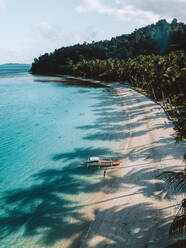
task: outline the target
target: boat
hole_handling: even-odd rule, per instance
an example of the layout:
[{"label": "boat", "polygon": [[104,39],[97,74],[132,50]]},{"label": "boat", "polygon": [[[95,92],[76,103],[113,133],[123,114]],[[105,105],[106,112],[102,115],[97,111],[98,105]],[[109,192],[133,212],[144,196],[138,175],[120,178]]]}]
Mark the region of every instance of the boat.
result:
[{"label": "boat", "polygon": [[100,158],[98,157],[91,157],[89,158],[88,159],[88,160],[84,162],[80,162],[80,163],[82,166],[86,166],[87,168],[90,167],[100,168],[105,167],[109,167],[116,166],[120,165],[120,162],[119,161],[105,160],[100,160]]}]

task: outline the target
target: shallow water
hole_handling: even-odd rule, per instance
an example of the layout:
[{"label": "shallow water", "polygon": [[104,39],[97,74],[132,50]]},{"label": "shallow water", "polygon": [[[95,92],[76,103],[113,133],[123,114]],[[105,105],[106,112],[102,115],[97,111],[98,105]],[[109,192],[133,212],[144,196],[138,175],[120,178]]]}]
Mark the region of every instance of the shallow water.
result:
[{"label": "shallow water", "polygon": [[27,67],[10,68],[11,64],[6,72],[0,65],[0,200],[0,247],[4,248],[39,247],[52,247],[70,238],[84,228],[86,224],[81,208],[91,203],[93,194],[99,191],[103,176],[103,171],[86,170],[80,167],[79,162],[86,160],[89,156],[112,157],[119,157],[118,148],[124,133],[119,128],[123,117],[119,99],[114,92],[105,88],[100,88],[69,86],[60,82],[58,77],[34,76],[25,71],[29,68]]}]

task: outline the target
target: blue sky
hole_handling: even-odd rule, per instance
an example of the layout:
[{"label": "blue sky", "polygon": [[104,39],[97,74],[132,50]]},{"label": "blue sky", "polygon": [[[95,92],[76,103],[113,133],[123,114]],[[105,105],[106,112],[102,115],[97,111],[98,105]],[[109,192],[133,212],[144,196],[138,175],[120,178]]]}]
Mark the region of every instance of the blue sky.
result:
[{"label": "blue sky", "polygon": [[88,42],[106,39],[122,34],[129,33],[135,29],[148,24],[154,23],[160,19],[166,19],[170,21],[175,18],[182,22],[186,22],[186,0],[0,0],[0,64],[13,62],[24,63],[31,63],[33,59],[43,53],[52,51],[56,48],[86,41]]}]

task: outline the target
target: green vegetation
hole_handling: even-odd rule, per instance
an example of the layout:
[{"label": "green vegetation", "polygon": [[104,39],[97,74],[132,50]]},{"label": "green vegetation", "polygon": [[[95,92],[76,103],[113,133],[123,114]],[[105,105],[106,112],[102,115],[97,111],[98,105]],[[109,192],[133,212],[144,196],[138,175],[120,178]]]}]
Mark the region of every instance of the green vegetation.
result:
[{"label": "green vegetation", "polygon": [[[63,74],[107,81],[118,81],[120,82],[129,81],[134,88],[154,99],[158,102],[162,104],[176,124],[178,135],[178,140],[183,140],[186,136],[186,59],[185,55],[186,49],[186,25],[182,23],[177,23],[175,18],[170,25],[165,20],[161,20],[155,24],[150,25],[139,29],[128,35],[124,35],[104,41],[80,44],[59,49],[50,54],[45,54],[34,60],[31,70],[32,73],[43,74]],[[185,197],[181,205],[181,209],[171,226],[170,231],[170,235],[182,233],[186,231],[186,201]],[[185,186],[185,169],[184,172],[177,173],[175,172],[166,172],[161,176],[173,183],[178,182],[178,186]]]},{"label": "green vegetation", "polygon": [[[186,234],[186,198],[185,194],[186,180],[186,166],[185,169],[183,171],[179,172],[170,171],[166,171],[158,175],[168,183],[172,185],[179,191],[183,192],[184,194],[184,198],[181,203],[178,211],[170,227],[169,232],[170,237],[183,235],[181,234]],[[184,246],[176,246],[179,244],[177,243],[173,246],[171,247],[186,247]],[[184,160],[186,163],[186,152],[184,156]],[[185,241],[184,245],[186,242],[186,240],[182,240]]]},{"label": "green vegetation", "polygon": [[186,59],[185,55],[183,51],[178,51],[176,52],[172,52],[165,56],[157,56],[153,55],[149,56],[143,56],[141,55],[134,59],[129,59],[126,64],[128,79],[131,82],[132,86],[145,90],[150,97],[161,103],[175,122],[177,128],[178,134],[178,141],[186,137],[186,122],[185,124],[186,116],[186,81],[185,83],[186,75]]},{"label": "green vegetation", "polygon": [[76,64],[84,59],[87,60],[93,60],[97,59],[101,60],[114,59],[122,59],[126,61],[130,58],[134,58],[139,55],[149,55],[153,54],[158,55],[163,55],[167,54],[172,51],[181,50],[186,51],[186,25],[182,23],[177,23],[177,19],[174,19],[171,24],[167,23],[166,20],[161,20],[155,24],[149,25],[145,27],[139,29],[128,35],[122,35],[111,39],[98,42],[87,43],[81,44],[77,44],[73,46],[65,47],[60,48],[49,54],[47,53],[43,55],[36,59],[32,65],[32,73],[53,73],[70,74],[75,72],[72,70],[72,64]]},{"label": "green vegetation", "polygon": [[132,34],[119,36],[108,41],[108,40],[97,42],[78,44],[73,46],[65,47],[59,49],[50,54],[47,53],[34,60],[31,70],[32,73],[41,74],[59,74],[77,76],[88,78],[92,78],[105,81],[116,81],[123,82],[128,80],[132,86],[142,90],[157,101],[163,104],[166,109],[174,120],[178,131],[178,139],[180,140],[186,137],[186,126],[185,122],[186,116],[186,86],[185,82],[186,74],[186,60],[185,56],[186,48],[186,25],[182,23],[178,23],[175,18],[170,25],[166,20],[161,20],[155,24],[149,25],[134,31]]}]

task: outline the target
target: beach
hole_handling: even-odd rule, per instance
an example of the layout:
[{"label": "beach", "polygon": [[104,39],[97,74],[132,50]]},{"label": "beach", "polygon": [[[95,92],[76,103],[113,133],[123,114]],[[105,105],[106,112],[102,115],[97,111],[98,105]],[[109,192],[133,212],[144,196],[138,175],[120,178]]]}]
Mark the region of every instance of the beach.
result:
[{"label": "beach", "polygon": [[177,240],[170,239],[168,234],[170,226],[180,206],[183,195],[169,186],[157,177],[161,172],[169,170],[180,170],[184,169],[183,157],[185,150],[185,143],[176,143],[174,126],[162,108],[151,100],[132,89],[127,85],[113,84],[112,86],[119,96],[123,105],[123,110],[129,114],[121,124],[129,134],[127,139],[124,139],[121,143],[120,153],[123,154],[121,167],[108,172],[102,194],[92,202],[92,220],[81,238],[81,248],[90,247],[140,247],[166,247]]},{"label": "beach", "polygon": [[0,0],[0,9],[3,26],[1,31],[0,82],[0,248],[186,248],[186,77],[186,0],[172,1],[159,1],[157,5],[147,1],[102,0],[58,1],[38,1],[36,6],[33,1],[20,1]]},{"label": "beach", "polygon": [[[33,76],[26,72],[22,73],[5,74],[1,79],[1,130],[3,134],[1,138],[1,168],[0,179],[1,183],[0,196],[2,203],[0,223],[0,246],[5,248],[36,247],[40,248],[105,247],[165,247],[175,241],[169,239],[168,234],[170,224],[179,208],[183,196],[179,195],[157,177],[163,170],[177,170],[185,168],[182,159],[185,149],[184,143],[176,143],[174,126],[160,106],[131,88],[126,84],[114,83],[110,84],[92,80],[92,84],[84,89],[84,85],[90,80],[74,79],[74,86],[63,83],[63,77]],[[108,168],[104,178],[104,170],[87,169],[80,166],[80,162],[86,161],[89,156],[100,156],[100,158],[111,158],[122,161],[119,167]],[[79,81],[83,81],[82,86],[77,85]],[[90,87],[96,84],[100,87]]]},{"label": "beach", "polygon": [[[115,92],[104,87],[86,87],[69,85],[62,82],[61,78],[52,76],[32,75],[27,72],[28,68],[24,66],[8,65],[0,69],[2,73],[0,77],[0,128],[1,132],[0,141],[1,145],[0,156],[0,199],[1,203],[0,216],[0,248],[16,248],[27,247],[31,248],[70,247],[73,240],[78,241],[80,233],[85,232],[89,223],[92,206],[91,202],[96,198],[104,185],[103,170],[87,170],[80,165],[81,161],[86,161],[89,156],[112,157],[118,151],[121,140],[127,135],[124,130],[117,135],[119,116],[122,107],[119,99]],[[79,248],[79,244],[75,242],[74,246]],[[115,115],[114,122],[110,115]],[[120,119],[123,120],[123,114]]]}]

